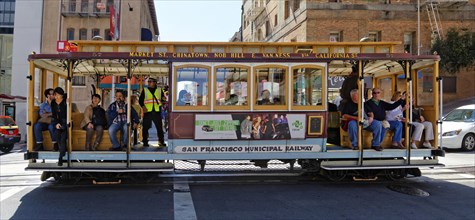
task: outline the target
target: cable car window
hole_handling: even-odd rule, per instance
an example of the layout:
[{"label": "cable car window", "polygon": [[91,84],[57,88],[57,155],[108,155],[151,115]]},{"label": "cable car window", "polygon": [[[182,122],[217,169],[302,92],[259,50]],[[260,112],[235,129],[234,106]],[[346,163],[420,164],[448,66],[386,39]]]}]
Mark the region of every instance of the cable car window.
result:
[{"label": "cable car window", "polygon": [[285,80],[285,68],[257,68],[256,71],[256,79],[257,83],[256,84],[257,88],[256,99],[256,105],[286,105],[285,94],[286,94],[285,85],[286,85]]},{"label": "cable car window", "polygon": [[225,67],[223,68],[217,68],[216,73],[216,98],[215,96],[217,106],[236,106],[248,105],[248,95],[247,91],[248,83],[248,69],[244,68]]},{"label": "cable car window", "polygon": [[304,106],[317,105],[322,103],[322,80],[323,70],[316,68],[298,68],[293,70],[293,106]]},{"label": "cable car window", "polygon": [[433,72],[433,68],[424,68],[426,69],[419,70],[417,73],[417,104],[423,106],[429,106],[434,104],[434,83]]},{"label": "cable car window", "polygon": [[209,75],[209,71],[207,68],[193,67],[188,67],[184,68],[178,68],[177,70],[176,99],[176,106],[208,106],[208,85],[209,81],[208,77]]},{"label": "cable car window", "polygon": [[391,101],[391,98],[394,92],[392,88],[392,78],[390,77],[386,78],[383,78],[378,80],[378,87],[379,87],[381,91],[381,96],[380,94],[381,99],[387,101]]}]

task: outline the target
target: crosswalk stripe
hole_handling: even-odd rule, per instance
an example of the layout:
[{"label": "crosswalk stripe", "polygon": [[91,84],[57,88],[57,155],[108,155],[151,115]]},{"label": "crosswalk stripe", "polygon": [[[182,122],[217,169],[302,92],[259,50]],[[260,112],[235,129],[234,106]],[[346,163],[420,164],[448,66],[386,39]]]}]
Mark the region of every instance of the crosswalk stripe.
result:
[{"label": "crosswalk stripe", "polygon": [[174,219],[179,220],[195,220],[197,219],[195,210],[189,187],[190,186],[186,183],[174,183]]},{"label": "crosswalk stripe", "polygon": [[10,189],[0,194],[0,202],[1,202],[20,192],[26,188],[27,187],[17,187]]}]

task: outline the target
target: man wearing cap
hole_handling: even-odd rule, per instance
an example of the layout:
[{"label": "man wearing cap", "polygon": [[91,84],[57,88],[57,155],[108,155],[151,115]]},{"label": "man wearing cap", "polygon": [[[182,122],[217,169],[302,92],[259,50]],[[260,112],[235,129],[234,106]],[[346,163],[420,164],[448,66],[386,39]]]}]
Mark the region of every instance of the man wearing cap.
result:
[{"label": "man wearing cap", "polygon": [[153,122],[156,128],[159,141],[159,146],[166,146],[164,140],[164,136],[162,124],[161,107],[162,103],[166,101],[163,89],[157,87],[157,79],[150,77],[148,80],[148,87],[145,87],[140,95],[139,99],[139,103],[142,108],[144,113],[142,137],[143,137],[143,147],[149,147],[148,140],[149,134],[148,130],[149,130]]}]

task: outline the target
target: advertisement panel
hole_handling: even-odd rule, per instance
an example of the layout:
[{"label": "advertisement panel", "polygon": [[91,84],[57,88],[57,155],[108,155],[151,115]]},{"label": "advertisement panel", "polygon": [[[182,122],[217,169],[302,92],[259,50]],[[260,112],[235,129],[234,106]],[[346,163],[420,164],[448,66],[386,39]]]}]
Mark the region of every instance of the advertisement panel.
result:
[{"label": "advertisement panel", "polygon": [[199,140],[272,140],[305,139],[306,118],[306,114],[289,114],[267,113],[254,113],[250,114],[234,113],[229,114],[197,114],[195,117],[195,128],[194,139]]}]

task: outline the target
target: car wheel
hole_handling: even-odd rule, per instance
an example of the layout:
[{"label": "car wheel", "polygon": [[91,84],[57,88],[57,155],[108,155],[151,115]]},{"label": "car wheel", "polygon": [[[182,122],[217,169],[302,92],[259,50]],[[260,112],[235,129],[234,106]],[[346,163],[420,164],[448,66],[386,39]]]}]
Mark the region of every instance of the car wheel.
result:
[{"label": "car wheel", "polygon": [[4,145],[0,145],[0,150],[5,153],[8,153],[13,149],[14,145],[15,144],[2,144]]},{"label": "car wheel", "polygon": [[475,135],[470,133],[465,136],[462,141],[462,149],[466,151],[470,151],[474,150],[475,146]]}]

